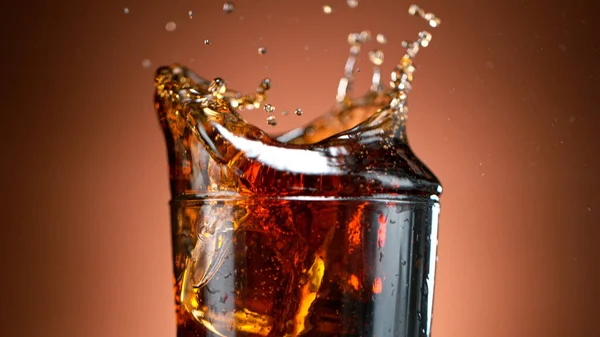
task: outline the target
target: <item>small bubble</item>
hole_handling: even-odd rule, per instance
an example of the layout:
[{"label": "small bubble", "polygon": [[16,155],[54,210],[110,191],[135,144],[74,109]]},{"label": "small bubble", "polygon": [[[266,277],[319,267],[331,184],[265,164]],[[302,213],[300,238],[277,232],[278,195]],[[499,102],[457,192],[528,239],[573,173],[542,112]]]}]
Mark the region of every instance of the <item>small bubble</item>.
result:
[{"label": "small bubble", "polygon": [[295,115],[300,116],[304,113],[303,112],[302,109],[299,108],[295,110],[294,113]]},{"label": "small bubble", "polygon": [[259,48],[258,49],[258,53],[259,55],[263,55],[266,54],[267,50],[265,49],[267,48],[261,47]]},{"label": "small bubble", "polygon": [[382,34],[377,34],[376,37],[376,41],[381,44],[386,44],[387,42],[387,38]]},{"label": "small bubble", "polygon": [[128,7],[125,7],[123,11],[124,11],[124,14],[129,14],[130,11]]},{"label": "small bubble", "polygon": [[592,210],[592,208],[591,207],[587,207],[588,212],[591,212]]},{"label": "small bubble", "polygon": [[378,49],[374,49],[368,53],[368,55],[370,62],[376,66],[380,66],[383,64],[384,58],[384,52]]},{"label": "small bubble", "polygon": [[324,5],[322,9],[325,14],[331,14],[332,12],[332,7],[328,5]]},{"label": "small bubble", "polygon": [[205,45],[210,45],[211,43],[212,42],[208,39],[205,39],[204,42]]},{"label": "small bubble", "polygon": [[144,59],[142,62],[142,66],[145,68],[149,68],[151,65],[151,61],[148,59]]},{"label": "small bubble", "polygon": [[382,290],[383,286],[382,281],[380,277],[376,277],[372,285],[373,293],[378,294],[380,294]]},{"label": "small bubble", "polygon": [[275,126],[277,123],[275,116],[271,115],[267,117],[267,124],[271,126]]},{"label": "small bubble", "polygon": [[269,113],[270,114],[274,112],[275,111],[275,107],[270,104],[265,104],[264,108],[265,112]]},{"label": "small bubble", "polygon": [[189,18],[192,19],[194,16],[194,12],[190,10],[188,13]]},{"label": "small bubble", "polygon": [[346,2],[348,6],[348,7],[352,8],[356,8],[358,5],[359,1],[357,0],[347,0]]},{"label": "small bubble", "polygon": [[235,9],[235,5],[231,2],[225,2],[223,6],[223,11],[228,14],[234,11]]},{"label": "small bubble", "polygon": [[165,29],[169,32],[171,32],[175,30],[176,28],[176,23],[172,21],[169,22],[165,25]]},{"label": "small bubble", "polygon": [[280,113],[284,116],[287,116],[288,115],[288,111],[284,111],[286,110],[282,111],[282,113]]}]

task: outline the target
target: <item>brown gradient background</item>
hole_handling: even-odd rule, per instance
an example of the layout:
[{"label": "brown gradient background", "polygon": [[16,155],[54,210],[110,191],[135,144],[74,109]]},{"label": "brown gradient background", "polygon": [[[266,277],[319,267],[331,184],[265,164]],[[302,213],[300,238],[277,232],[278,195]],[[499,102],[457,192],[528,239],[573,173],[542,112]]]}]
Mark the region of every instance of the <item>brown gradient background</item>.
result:
[{"label": "brown gradient background", "polygon": [[[1,235],[0,336],[173,337],[174,331],[168,206],[169,194],[165,144],[152,104],[153,68],[178,61],[190,66],[204,77],[224,76],[235,89],[251,92],[265,75],[274,81],[270,100],[279,111],[303,107],[306,115],[279,117],[279,131],[307,122],[331,106],[347,54],[346,33],[366,29],[387,35],[385,76],[402,53],[398,44],[427,26],[405,13],[410,1],[362,0],[357,9],[349,9],[343,0],[313,1],[237,1],[237,10],[228,16],[221,11],[223,1],[153,1],[133,0],[41,2],[24,1],[2,2],[2,48]],[[510,1],[462,1],[422,0],[419,4],[443,18],[430,47],[418,56],[419,67],[410,101],[409,137],[414,150],[443,181],[439,259],[434,316],[434,337],[600,336],[598,257],[600,252],[599,143],[600,121],[598,103],[600,50],[598,12],[590,2]],[[358,92],[368,88],[368,64],[364,63]],[[246,113],[249,120],[264,126],[264,112]],[[325,16],[320,7],[329,2],[335,13]],[[174,33],[164,30],[168,20],[178,23]],[[260,57],[255,50],[263,45],[269,51]],[[152,61],[151,68],[141,67],[144,58]],[[191,9],[197,14],[191,20],[186,13]]]}]

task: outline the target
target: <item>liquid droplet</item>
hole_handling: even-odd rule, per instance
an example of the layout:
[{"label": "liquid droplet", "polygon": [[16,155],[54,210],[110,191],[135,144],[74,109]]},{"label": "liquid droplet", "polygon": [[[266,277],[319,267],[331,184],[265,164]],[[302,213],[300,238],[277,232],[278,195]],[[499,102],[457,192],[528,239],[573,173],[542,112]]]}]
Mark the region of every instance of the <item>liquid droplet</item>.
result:
[{"label": "liquid droplet", "polygon": [[348,6],[348,7],[352,8],[356,8],[358,5],[359,1],[357,0],[347,0],[346,2]]},{"label": "liquid droplet", "polygon": [[165,25],[165,29],[169,32],[171,32],[175,30],[176,28],[176,23],[172,21],[169,22]]},{"label": "liquid droplet", "polygon": [[426,31],[423,31],[419,33],[419,44],[423,47],[427,47],[430,43],[432,39],[432,34]]},{"label": "liquid droplet", "polygon": [[288,115],[288,111],[282,111],[282,113],[280,113],[284,116],[287,116]]},{"label": "liquid droplet", "polygon": [[259,55],[263,55],[266,54],[267,50],[265,49],[267,48],[261,47],[259,48],[258,49],[258,53]]},{"label": "liquid droplet", "polygon": [[210,84],[208,88],[208,91],[212,93],[213,95],[218,96],[222,95],[223,94],[227,91],[226,83],[223,79],[219,78],[215,78]]},{"label": "liquid droplet", "polygon": [[277,123],[275,116],[271,115],[267,117],[267,123],[268,125],[275,126]]},{"label": "liquid droplet", "polygon": [[384,59],[384,55],[383,51],[379,50],[380,49],[377,49],[370,51],[368,55],[370,62],[376,66],[381,66],[383,63]]},{"label": "liquid droplet", "polygon": [[328,5],[324,5],[323,8],[323,12],[326,14],[331,14],[332,12],[332,7]]},{"label": "liquid droplet", "polygon": [[299,108],[294,111],[295,115],[300,116],[304,113],[303,112],[302,109]]},{"label": "liquid droplet", "polygon": [[417,15],[426,20],[430,26],[430,27],[434,28],[439,26],[441,24],[441,20],[434,15],[436,14],[431,13],[427,13],[422,9],[418,6],[414,4],[410,6],[408,11],[410,15]]},{"label": "liquid droplet", "polygon": [[194,12],[190,10],[188,13],[189,18],[192,19],[194,16]]},{"label": "liquid droplet", "polygon": [[371,32],[367,30],[365,30],[360,33],[360,39],[363,44],[371,39]]},{"label": "liquid droplet", "polygon": [[129,14],[130,11],[128,7],[125,7],[124,10],[124,14]]},{"label": "liquid droplet", "polygon": [[361,43],[360,34],[358,33],[350,33],[348,36],[348,43],[351,45],[356,45]]},{"label": "liquid droplet", "polygon": [[144,59],[142,62],[142,66],[145,68],[149,68],[151,65],[151,61],[148,59]]},{"label": "liquid droplet", "polygon": [[275,107],[270,104],[266,104],[264,107],[265,112],[269,113],[270,114],[274,112],[275,111]]},{"label": "liquid droplet", "polygon": [[271,86],[271,82],[269,78],[266,78],[262,80],[259,86],[259,91],[260,89],[262,93],[263,92],[269,90]]},{"label": "liquid droplet", "polygon": [[376,39],[377,42],[381,44],[386,44],[387,42],[387,37],[386,39],[385,35],[381,34],[377,34]]},{"label": "liquid droplet", "polygon": [[228,14],[233,12],[235,9],[235,5],[231,2],[225,2],[223,6],[223,11]]},{"label": "liquid droplet", "polygon": [[414,4],[413,4],[411,5],[410,6],[408,12],[411,15],[416,15],[417,13],[420,9],[418,5]]}]

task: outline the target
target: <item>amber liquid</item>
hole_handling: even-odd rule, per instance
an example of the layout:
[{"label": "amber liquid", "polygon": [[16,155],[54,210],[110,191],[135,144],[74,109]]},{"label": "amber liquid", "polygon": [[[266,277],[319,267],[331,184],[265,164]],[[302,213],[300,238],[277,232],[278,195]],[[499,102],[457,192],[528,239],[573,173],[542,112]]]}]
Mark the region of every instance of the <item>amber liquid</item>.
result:
[{"label": "amber liquid", "polygon": [[[376,53],[373,85],[370,92],[354,100],[349,95],[353,79],[352,65],[368,33],[349,35],[351,47],[345,75],[338,88],[337,105],[327,113],[305,126],[275,138],[244,120],[237,110],[264,106],[267,113],[273,113],[273,107],[265,103],[269,80],[262,81],[255,94],[245,96],[227,89],[224,79],[207,81],[178,65],[160,68],[156,77],[156,107],[167,143],[170,168],[175,297],[178,337],[222,336],[253,337],[264,336],[281,337],[310,336],[403,337],[430,336],[431,328],[440,186],[439,181],[408,147],[405,129],[407,113],[406,98],[411,86],[414,68],[412,60],[420,47],[426,47],[431,39],[430,33],[420,32],[418,41],[407,45],[407,53],[392,73],[390,89],[383,86],[378,75],[383,53]],[[411,5],[411,12],[439,25],[433,15]],[[274,124],[274,116],[270,115],[266,122]]]},{"label": "amber liquid", "polygon": [[[354,104],[335,110],[291,135],[274,138],[247,122],[225,104],[205,99],[214,97],[204,92],[207,85],[183,67],[160,68],[157,78],[157,110],[165,132],[169,155],[172,196],[172,232],[178,337],[205,336],[361,336],[386,336],[407,337],[430,335],[437,234],[439,182],[411,151],[406,141],[402,116],[384,106],[389,100],[385,94],[370,95]],[[366,120],[355,127],[347,129],[347,122],[365,115]]]},{"label": "amber liquid", "polygon": [[[172,200],[174,257],[176,262],[175,274],[180,276],[176,284],[177,301],[178,337],[217,336],[424,336],[429,334],[432,303],[435,255],[435,243],[437,232],[438,203],[424,196],[347,199],[303,198],[273,199],[269,198],[201,199]],[[205,245],[215,250],[204,269],[211,270],[211,277],[199,287],[185,283],[185,263],[197,237],[206,239]],[[214,222],[209,239],[202,234]],[[214,238],[215,244],[207,242]]]}]

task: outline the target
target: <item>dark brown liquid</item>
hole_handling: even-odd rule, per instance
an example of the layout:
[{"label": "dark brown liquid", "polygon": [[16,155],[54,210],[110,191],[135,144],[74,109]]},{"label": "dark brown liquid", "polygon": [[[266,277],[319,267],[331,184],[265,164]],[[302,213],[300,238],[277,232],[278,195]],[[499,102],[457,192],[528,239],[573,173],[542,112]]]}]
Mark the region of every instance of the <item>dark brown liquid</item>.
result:
[{"label": "dark brown liquid", "polygon": [[[290,137],[288,143],[281,142],[246,122],[230,107],[206,93],[210,83],[202,81],[184,68],[175,66],[159,69],[157,79],[157,107],[167,140],[171,173],[175,288],[178,336],[427,336],[430,330],[440,186],[434,176],[414,155],[406,142],[403,119],[384,104],[390,101],[385,93],[367,96],[353,105],[339,108]],[[335,128],[328,129],[323,121],[348,115],[350,119],[329,124],[345,130],[347,122],[365,115],[365,121],[339,134]],[[326,138],[313,143],[315,137]]]},{"label": "dark brown liquid", "polygon": [[[371,92],[358,99],[349,98],[353,80],[353,65],[362,44],[370,38],[367,32],[348,36],[351,47],[344,78],[339,83],[336,108],[308,125],[275,138],[245,121],[235,109],[261,107],[271,82],[264,80],[254,95],[243,96],[228,89],[222,79],[206,81],[177,65],[159,69],[156,78],[156,108],[165,133],[169,157],[172,199],[172,232],[178,337],[219,336],[257,337],[261,336],[284,337],[301,336],[410,337],[430,335],[437,239],[440,185],[437,179],[411,151],[405,134],[406,96],[411,87],[414,68],[412,60],[420,48],[428,45],[432,35],[421,31],[418,41],[406,44],[407,52],[392,73],[390,89],[381,85],[379,66],[383,60],[383,51],[369,53],[375,67]],[[409,12],[427,19],[432,27],[439,24],[438,18],[412,5]],[[272,114],[273,108],[266,103],[265,111]],[[277,123],[272,115],[267,120],[269,124]]]},{"label": "dark brown liquid", "polygon": [[[314,198],[310,200],[249,198],[224,199],[176,200],[172,203],[176,273],[179,277],[176,286],[178,317],[178,337],[200,336],[326,336],[420,336],[429,333],[435,254],[435,237],[438,203],[422,196],[389,200],[364,198],[359,200]],[[209,237],[199,233],[206,229],[207,224],[215,226]],[[208,279],[199,281],[206,274]]]}]

